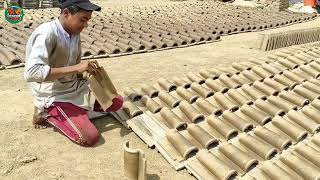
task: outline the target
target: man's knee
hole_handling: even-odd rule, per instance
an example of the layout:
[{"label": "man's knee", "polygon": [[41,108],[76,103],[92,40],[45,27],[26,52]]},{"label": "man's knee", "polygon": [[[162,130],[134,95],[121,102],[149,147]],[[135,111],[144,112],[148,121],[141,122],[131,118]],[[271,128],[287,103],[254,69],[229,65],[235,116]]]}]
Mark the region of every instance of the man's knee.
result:
[{"label": "man's knee", "polygon": [[100,135],[97,129],[96,130],[96,127],[94,131],[92,128],[90,130],[83,132],[82,133],[81,138],[80,136],[79,144],[83,146],[93,146],[97,143],[98,143],[100,136]]}]

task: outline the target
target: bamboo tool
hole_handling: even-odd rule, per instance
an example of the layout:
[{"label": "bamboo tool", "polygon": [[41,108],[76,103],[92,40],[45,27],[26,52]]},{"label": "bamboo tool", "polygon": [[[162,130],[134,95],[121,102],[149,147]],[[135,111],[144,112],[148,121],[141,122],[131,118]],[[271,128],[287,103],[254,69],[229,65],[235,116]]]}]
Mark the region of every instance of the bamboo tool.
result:
[{"label": "bamboo tool", "polygon": [[105,111],[111,106],[113,102],[112,101],[115,97],[119,96],[116,89],[113,84],[108,75],[104,69],[104,68],[95,63],[96,69],[96,74],[90,74],[87,72],[83,72],[83,77],[89,81],[89,86],[90,90],[94,93],[94,95],[101,106],[101,108]]}]

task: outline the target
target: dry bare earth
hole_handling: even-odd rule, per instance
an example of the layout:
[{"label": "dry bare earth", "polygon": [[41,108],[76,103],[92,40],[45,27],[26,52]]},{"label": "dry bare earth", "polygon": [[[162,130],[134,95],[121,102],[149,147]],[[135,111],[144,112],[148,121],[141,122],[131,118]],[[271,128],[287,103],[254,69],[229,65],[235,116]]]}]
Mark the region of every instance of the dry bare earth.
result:
[{"label": "dry bare earth", "polygon": [[[0,179],[12,179],[17,180],[34,179],[125,179],[123,172],[123,157],[122,146],[125,140],[129,140],[132,146],[145,150],[148,165],[147,169],[149,179],[195,179],[184,170],[177,172],[168,164],[156,150],[149,149],[136,135],[123,127],[111,117],[106,117],[95,120],[95,124],[101,132],[101,138],[99,144],[92,148],[84,148],[72,143],[68,139],[51,129],[36,130],[31,127],[31,119],[33,110],[31,94],[28,86],[22,78],[23,68],[1,71],[0,72]],[[153,83],[160,77],[168,78],[174,76],[181,76],[190,71],[196,72],[203,68],[215,67],[217,64],[228,65],[233,62],[237,62],[252,58],[257,58],[265,55],[266,53],[253,49],[258,32],[253,33],[247,33],[223,37],[221,42],[190,47],[114,58],[99,59],[99,63],[106,68],[116,86],[120,91],[125,87],[133,87],[143,83]],[[136,1],[131,0],[123,2],[119,0],[113,1],[99,2],[104,5],[111,6],[129,4],[151,4],[148,0]],[[320,18],[313,21],[283,28],[281,29],[293,29],[318,26]],[[168,1],[151,1],[155,3],[169,2]]]}]

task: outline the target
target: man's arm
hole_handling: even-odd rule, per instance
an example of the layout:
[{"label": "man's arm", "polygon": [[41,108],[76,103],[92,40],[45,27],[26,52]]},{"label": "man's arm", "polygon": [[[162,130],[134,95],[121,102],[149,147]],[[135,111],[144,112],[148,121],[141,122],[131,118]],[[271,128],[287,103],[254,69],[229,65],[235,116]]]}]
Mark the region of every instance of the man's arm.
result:
[{"label": "man's arm", "polygon": [[76,65],[66,67],[56,68],[50,68],[50,69],[49,73],[45,79],[45,81],[52,81],[58,79],[62,77],[70,74],[83,73],[84,71],[88,71],[89,73],[94,74],[96,71],[96,67],[95,65],[96,61],[93,61],[85,60]]},{"label": "man's arm", "polygon": [[51,68],[49,65],[48,56],[51,52],[54,45],[56,43],[54,38],[45,34],[39,34],[34,38],[32,43],[30,52],[28,53],[26,61],[25,68],[24,76],[27,82],[37,82],[52,81],[60,78],[69,74],[82,73],[85,71],[87,71],[94,74],[96,70],[95,69],[95,65],[96,61],[83,61],[78,64],[72,66],[57,68]]}]

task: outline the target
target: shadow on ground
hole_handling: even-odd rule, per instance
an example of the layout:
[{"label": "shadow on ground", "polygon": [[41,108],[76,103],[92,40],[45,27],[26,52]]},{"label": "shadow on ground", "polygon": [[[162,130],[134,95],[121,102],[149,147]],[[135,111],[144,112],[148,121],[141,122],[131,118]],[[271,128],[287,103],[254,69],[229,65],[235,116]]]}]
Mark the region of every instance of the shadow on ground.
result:
[{"label": "shadow on ground", "polygon": [[[120,136],[123,137],[130,133],[130,132],[131,131],[126,128],[120,123],[111,115],[107,115],[105,116],[100,118],[94,119],[92,121],[97,128],[100,133],[101,133],[113,130],[114,129],[120,129]],[[105,143],[105,142],[104,138],[100,135],[100,139],[98,144],[96,145],[99,146]]]}]

